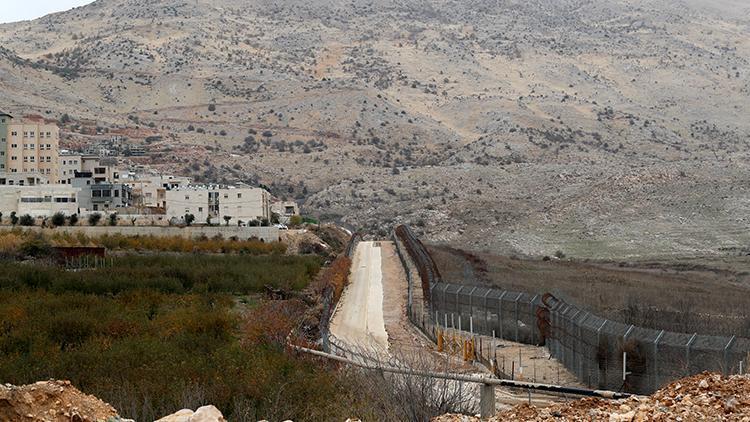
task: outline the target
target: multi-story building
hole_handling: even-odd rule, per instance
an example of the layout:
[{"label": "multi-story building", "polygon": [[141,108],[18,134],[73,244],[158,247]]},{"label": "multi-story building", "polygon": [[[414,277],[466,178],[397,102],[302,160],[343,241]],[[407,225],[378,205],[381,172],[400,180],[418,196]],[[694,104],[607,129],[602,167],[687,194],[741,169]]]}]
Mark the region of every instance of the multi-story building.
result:
[{"label": "multi-story building", "polygon": [[190,179],[186,177],[167,175],[158,175],[142,176],[122,178],[122,182],[131,187],[133,194],[134,207],[150,207],[166,209],[166,191],[188,186],[190,183]]},{"label": "multi-story building", "polygon": [[29,185],[44,184],[59,180],[59,128],[55,125],[46,123],[42,120],[31,120],[19,121],[6,113],[0,113],[0,173],[6,173],[5,181],[7,185],[12,180],[14,184]]},{"label": "multi-story building", "polygon": [[97,178],[92,172],[76,172],[75,176],[72,181],[72,187],[78,189],[78,203],[79,211],[114,211],[119,208],[129,207],[132,203],[132,195],[130,187],[121,183],[114,183]]},{"label": "multi-story building", "polygon": [[226,221],[225,217],[230,218],[230,222],[236,224],[240,222],[246,223],[254,221],[270,220],[271,213],[270,208],[270,195],[266,190],[259,188],[242,188],[211,186],[188,186],[166,191],[166,218],[181,220],[185,215],[190,214],[194,216],[197,223],[203,223],[209,221],[214,224],[222,224]]}]

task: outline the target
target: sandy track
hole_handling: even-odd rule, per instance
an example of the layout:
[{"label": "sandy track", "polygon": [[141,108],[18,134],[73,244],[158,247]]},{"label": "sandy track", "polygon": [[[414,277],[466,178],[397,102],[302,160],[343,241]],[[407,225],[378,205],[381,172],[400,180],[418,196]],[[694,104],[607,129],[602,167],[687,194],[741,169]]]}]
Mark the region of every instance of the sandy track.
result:
[{"label": "sandy track", "polygon": [[337,306],[331,325],[331,334],[339,340],[356,347],[376,350],[385,353],[388,349],[388,336],[385,329],[385,323],[383,313],[383,291],[381,261],[381,248],[374,242],[360,242],[355,252],[350,277],[350,281]]}]

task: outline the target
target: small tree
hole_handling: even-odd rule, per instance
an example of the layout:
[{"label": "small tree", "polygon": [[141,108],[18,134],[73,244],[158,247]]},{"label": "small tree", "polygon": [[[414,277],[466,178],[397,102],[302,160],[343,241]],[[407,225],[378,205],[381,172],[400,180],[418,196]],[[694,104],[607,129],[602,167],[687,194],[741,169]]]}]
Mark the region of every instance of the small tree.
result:
[{"label": "small tree", "polygon": [[214,104],[209,104],[208,109],[209,111],[214,112],[216,109],[216,105]]},{"label": "small tree", "polygon": [[35,222],[35,220],[32,216],[28,214],[24,214],[24,215],[20,217],[20,224],[23,226],[33,226]]},{"label": "small tree", "polygon": [[18,224],[19,217],[18,219],[17,214],[15,211],[14,211],[10,213],[11,224],[14,226]]},{"label": "small tree", "polygon": [[291,226],[298,226],[302,224],[303,220],[303,218],[302,217],[298,215],[293,215],[295,216],[291,216],[289,221]]},{"label": "small tree", "polygon": [[137,221],[137,217],[131,217],[130,222],[131,220],[131,225],[134,226],[135,226]]},{"label": "small tree", "polygon": [[3,213],[1,212],[0,212],[0,225],[2,222]]},{"label": "small tree", "polygon": [[68,219],[68,223],[70,226],[74,226],[78,223],[79,219],[77,214],[72,214]]},{"label": "small tree", "polygon": [[57,212],[51,217],[51,221],[52,225],[56,227],[65,225],[65,219],[66,221],[65,215],[61,212]]},{"label": "small tree", "polygon": [[118,217],[116,213],[113,213],[109,215],[108,224],[111,226],[117,226],[119,218]]},{"label": "small tree", "polygon": [[212,224],[211,216],[207,216],[206,219],[206,224],[209,226],[213,225]]},{"label": "small tree", "polygon": [[89,215],[88,220],[89,225],[94,226],[98,225],[102,217],[103,216],[99,213],[94,213]]},{"label": "small tree", "polygon": [[195,216],[192,214],[186,214],[184,217],[186,225],[189,226],[195,221]]},{"label": "small tree", "polygon": [[237,223],[238,227],[241,227],[243,223],[243,221],[238,219]]},{"label": "small tree", "polygon": [[223,219],[225,220],[226,226],[228,226],[230,221],[233,217],[229,216],[224,216]]},{"label": "small tree", "polygon": [[280,215],[277,213],[273,212],[271,215],[271,223],[274,224],[280,224]]}]

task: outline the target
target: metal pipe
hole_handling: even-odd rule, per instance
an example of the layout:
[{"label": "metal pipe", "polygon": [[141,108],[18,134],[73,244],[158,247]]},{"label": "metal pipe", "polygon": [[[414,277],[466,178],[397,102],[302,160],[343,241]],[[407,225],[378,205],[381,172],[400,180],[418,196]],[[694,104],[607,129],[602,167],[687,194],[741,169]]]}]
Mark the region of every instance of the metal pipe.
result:
[{"label": "metal pipe", "polygon": [[392,373],[407,375],[418,376],[490,385],[537,390],[555,393],[580,395],[581,396],[598,397],[610,399],[618,399],[631,397],[632,395],[628,393],[603,390],[591,390],[574,387],[507,380],[495,378],[483,375],[474,375],[443,373],[428,371],[373,365],[357,362],[344,357],[339,356],[316,350],[290,344],[289,346],[298,351],[367,369],[376,370]]}]

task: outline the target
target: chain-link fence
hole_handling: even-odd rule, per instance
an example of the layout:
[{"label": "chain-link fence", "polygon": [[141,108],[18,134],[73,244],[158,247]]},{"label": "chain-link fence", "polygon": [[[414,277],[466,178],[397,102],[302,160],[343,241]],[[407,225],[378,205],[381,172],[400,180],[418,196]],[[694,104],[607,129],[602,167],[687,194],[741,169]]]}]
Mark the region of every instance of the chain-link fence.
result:
[{"label": "chain-link fence", "polygon": [[[592,388],[650,394],[663,385],[679,378],[706,371],[728,374],[747,373],[747,365],[750,360],[750,339],[670,332],[637,327],[602,318],[549,295],[541,296],[484,287],[445,283],[433,274],[420,274],[421,269],[434,267],[434,263],[420,243],[414,241],[412,232],[406,228],[396,232],[393,237],[407,272],[410,292],[414,292],[414,286],[429,281],[429,292],[424,295],[425,300],[409,300],[410,320],[434,341],[437,329],[454,329],[526,344],[543,346],[584,384]],[[418,265],[410,261],[430,259]]]}]

